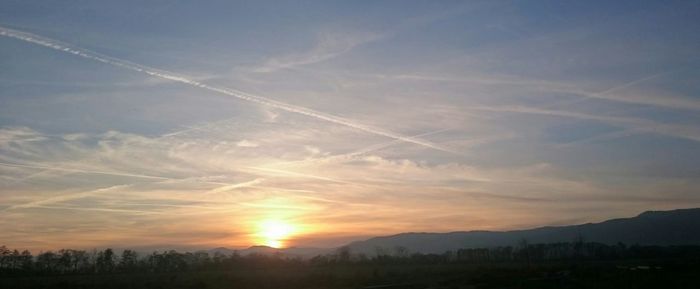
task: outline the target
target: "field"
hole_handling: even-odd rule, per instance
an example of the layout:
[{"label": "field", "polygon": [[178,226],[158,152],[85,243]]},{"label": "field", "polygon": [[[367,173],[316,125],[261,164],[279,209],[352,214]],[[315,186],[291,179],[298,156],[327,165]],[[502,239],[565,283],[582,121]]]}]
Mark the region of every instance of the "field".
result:
[{"label": "field", "polygon": [[569,288],[696,288],[700,285],[700,266],[696,264],[676,264],[671,261],[645,261],[606,262],[593,262],[574,264],[520,264],[516,263],[483,265],[467,264],[340,264],[316,266],[304,264],[297,266],[241,268],[233,268],[225,270],[211,270],[157,273],[147,272],[29,276],[11,276],[0,278],[0,288],[213,288],[373,288],[377,289],[386,288]]}]

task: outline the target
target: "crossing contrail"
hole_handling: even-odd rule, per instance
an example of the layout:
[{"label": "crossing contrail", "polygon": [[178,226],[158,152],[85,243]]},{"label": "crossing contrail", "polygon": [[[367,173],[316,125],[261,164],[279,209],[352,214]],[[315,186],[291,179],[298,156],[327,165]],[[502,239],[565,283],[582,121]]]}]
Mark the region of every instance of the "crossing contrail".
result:
[{"label": "crossing contrail", "polygon": [[115,186],[110,186],[96,189],[88,191],[52,197],[36,201],[11,206],[5,209],[5,211],[17,209],[30,208],[51,204],[58,203],[71,200],[84,198],[103,193],[124,188],[129,187],[129,185],[113,185]]},{"label": "crossing contrail", "polygon": [[232,89],[208,85],[168,71],[153,68],[108,56],[56,40],[37,35],[0,26],[0,36],[5,36],[82,57],[87,59],[138,72],[144,73],[151,76],[182,83],[210,91],[238,98],[247,101],[307,116],[352,128],[369,133],[411,143],[438,150],[455,154],[461,154],[458,152],[424,140],[407,136],[390,131],[366,125],[340,117],[324,113],[311,109],[290,104]]},{"label": "crossing contrail", "polygon": [[[281,166],[285,167],[291,165],[302,165],[308,163],[314,163],[319,164],[330,163],[340,161],[346,161],[351,160],[357,157],[368,153],[386,148],[403,142],[402,140],[398,140],[394,139],[394,140],[387,142],[372,145],[356,151],[348,153],[343,154],[333,155],[326,157],[315,159],[309,159],[294,161],[284,162],[272,164],[271,166]],[[451,129],[446,128],[438,130],[424,133],[418,135],[412,136],[413,138],[426,136],[444,132]]]},{"label": "crossing contrail", "polygon": [[70,168],[62,167],[54,165],[43,165],[21,164],[0,162],[0,166],[12,167],[25,168],[47,170],[65,171],[67,172],[78,173],[95,174],[106,175],[119,176],[139,178],[161,180],[172,180],[172,178],[157,176],[116,172],[112,172],[95,170],[87,170],[75,168]]}]

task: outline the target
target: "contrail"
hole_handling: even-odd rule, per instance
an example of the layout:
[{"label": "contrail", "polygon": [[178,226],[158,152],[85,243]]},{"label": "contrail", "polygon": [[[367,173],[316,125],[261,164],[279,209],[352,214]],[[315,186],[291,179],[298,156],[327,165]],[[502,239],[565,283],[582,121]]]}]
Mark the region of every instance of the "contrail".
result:
[{"label": "contrail", "polygon": [[114,172],[91,170],[76,169],[70,168],[66,168],[55,166],[27,165],[23,164],[9,163],[0,162],[0,166],[27,168],[35,169],[52,170],[71,172],[77,173],[96,174],[118,176],[131,177],[140,178],[162,180],[173,180],[170,178],[157,176],[145,175]]},{"label": "contrail", "polygon": [[688,108],[695,109],[696,104],[687,105],[687,102],[680,105],[668,102],[667,100],[657,102],[646,100],[627,99],[623,97],[617,97],[612,93],[636,86],[640,84],[684,69],[682,68],[675,69],[664,71],[630,81],[617,85],[599,92],[592,93],[592,92],[576,90],[570,92],[581,95],[582,97],[573,100],[558,102],[545,107],[546,108],[552,108],[556,106],[562,106],[574,104],[591,99],[600,99],[619,102],[637,104],[649,105],[676,108]]},{"label": "contrail", "polygon": [[313,175],[278,169],[262,167],[246,167],[252,170],[265,172],[272,173],[278,175],[297,177],[307,178],[320,180],[337,183],[352,184],[355,183],[335,179],[321,176]]},{"label": "contrail", "polygon": [[[67,172],[72,173],[76,173],[93,174],[115,176],[131,177],[135,178],[150,179],[165,182],[169,181],[174,182],[190,180],[193,180],[197,182],[221,186],[230,186],[230,183],[210,181],[202,180],[198,178],[175,178],[159,176],[139,174],[126,173],[109,171],[89,170],[56,166],[24,164],[10,163],[0,162],[0,166],[36,169],[45,170],[43,172],[50,170]],[[31,176],[37,175],[35,173]]]},{"label": "contrail", "polygon": [[4,210],[10,210],[24,208],[31,208],[45,205],[50,204],[58,203],[70,200],[78,199],[92,196],[98,194],[129,187],[131,185],[116,185],[112,186],[106,187],[88,191],[65,195],[61,195],[40,200],[11,206]]},{"label": "contrail", "polygon": [[141,214],[155,214],[162,215],[163,213],[151,211],[134,210],[124,209],[99,208],[86,207],[64,206],[46,206],[40,205],[42,206],[35,206],[35,208],[55,209],[62,210],[74,210],[89,211],[106,212],[123,213],[127,213],[134,214],[132,213]]},{"label": "contrail", "polygon": [[249,181],[222,186],[211,190],[210,190],[202,195],[205,195],[214,194],[233,190],[243,188],[254,186],[254,185],[262,183],[264,179],[260,178],[256,178],[256,179]]},{"label": "contrail", "polygon": [[[356,151],[348,153],[335,155],[330,156],[318,159],[304,160],[284,162],[274,164],[271,166],[287,166],[291,165],[298,164],[302,165],[306,163],[326,163],[338,161],[342,161],[351,160],[357,157],[368,153],[386,148],[403,142],[402,140],[395,140],[397,139],[391,141],[372,145]],[[438,130],[424,133],[413,136],[410,136],[414,138],[427,136],[451,130],[448,128]]]},{"label": "contrail", "polygon": [[191,86],[234,97],[247,101],[303,115],[341,125],[376,135],[383,136],[454,154],[461,154],[458,152],[427,141],[402,135],[394,132],[362,124],[336,116],[320,112],[315,110],[286,103],[232,89],[212,86],[181,76],[179,76],[172,72],[157,69],[137,64],[124,60],[103,55],[92,51],[59,41],[29,33],[3,27],[0,26],[0,36],[4,36],[16,39],[68,53],[92,60],[138,72],[144,73],[151,76],[186,84]]}]

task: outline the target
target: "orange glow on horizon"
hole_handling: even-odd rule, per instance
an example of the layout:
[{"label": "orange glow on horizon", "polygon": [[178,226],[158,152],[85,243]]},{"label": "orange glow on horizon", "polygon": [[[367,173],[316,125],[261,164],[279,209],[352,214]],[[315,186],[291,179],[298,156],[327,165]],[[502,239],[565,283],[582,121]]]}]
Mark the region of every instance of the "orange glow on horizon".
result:
[{"label": "orange glow on horizon", "polygon": [[287,221],[275,219],[269,219],[259,222],[256,235],[256,241],[260,244],[275,248],[281,248],[287,245],[287,243],[291,237],[299,232],[298,226]]}]

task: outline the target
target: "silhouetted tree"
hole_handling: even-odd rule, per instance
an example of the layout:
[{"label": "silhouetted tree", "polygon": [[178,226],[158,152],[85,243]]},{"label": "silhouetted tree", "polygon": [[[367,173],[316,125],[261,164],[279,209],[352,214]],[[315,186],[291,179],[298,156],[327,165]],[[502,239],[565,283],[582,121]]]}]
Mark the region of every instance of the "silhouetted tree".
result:
[{"label": "silhouetted tree", "polygon": [[187,254],[188,263],[192,264],[194,267],[199,268],[203,268],[208,267],[211,263],[212,261],[208,253],[204,251],[199,251],[192,254]]},{"label": "silhouetted tree", "polygon": [[34,259],[31,253],[27,250],[23,250],[18,257],[19,268],[24,270],[28,270],[32,268],[33,264],[33,259]]},{"label": "silhouetted tree", "polygon": [[576,258],[582,258],[584,255],[585,244],[585,240],[583,236],[579,234],[574,238],[573,245],[574,253]]},{"label": "silhouetted tree", "polygon": [[58,258],[58,267],[57,269],[62,272],[67,272],[73,270],[74,266],[73,265],[73,250],[67,249],[62,249],[57,252]]},{"label": "silhouetted tree", "polygon": [[520,253],[528,266],[530,266],[531,260],[530,247],[529,243],[527,239],[524,238],[520,240],[518,244],[520,248]]},{"label": "silhouetted tree", "polygon": [[2,245],[4,246],[0,246],[0,268],[8,268],[9,266],[9,262],[11,258],[11,250],[9,250],[6,246]]},{"label": "silhouetted tree", "polygon": [[341,246],[343,247],[339,247],[336,251],[337,260],[341,262],[346,262],[350,261],[351,253],[351,249],[347,246]]},{"label": "silhouetted tree", "polygon": [[98,252],[96,259],[96,268],[98,272],[112,272],[115,266],[115,255],[112,249],[108,248],[103,251]]},{"label": "silhouetted tree", "polygon": [[58,255],[50,251],[49,251],[38,254],[35,263],[36,268],[42,271],[47,272],[53,272],[57,270],[58,264],[58,259],[59,259]]},{"label": "silhouetted tree", "polygon": [[121,270],[130,271],[135,269],[138,264],[138,255],[135,251],[131,250],[124,250],[121,255],[119,266]]},{"label": "silhouetted tree", "polygon": [[147,272],[175,272],[206,269],[227,270],[242,268],[266,268],[307,266],[325,266],[340,263],[347,265],[426,264],[466,263],[487,264],[516,261],[525,262],[530,266],[551,260],[573,261],[634,259],[665,260],[674,259],[700,263],[700,246],[649,246],[633,245],[628,247],[623,244],[610,245],[592,242],[583,242],[580,238],[571,242],[540,244],[530,244],[524,239],[520,241],[517,247],[471,248],[460,249],[439,254],[424,254],[418,253],[408,254],[406,250],[396,249],[395,254],[387,255],[385,249],[378,249],[378,254],[372,258],[361,255],[353,255],[348,247],[340,247],[333,253],[314,257],[307,261],[297,258],[291,258],[280,253],[274,254],[254,254],[243,256],[236,253],[230,255],[214,254],[213,259],[206,251],[181,253],[173,250],[153,253],[140,260],[136,251],[124,250],[121,254],[121,258],[117,258],[112,250],[95,251],[91,254],[85,251],[66,249],[43,252],[33,258],[29,251],[12,250],[4,246],[0,247],[0,275],[17,274],[64,274],[85,273],[102,274],[117,271],[130,272],[138,269]]},{"label": "silhouetted tree", "polygon": [[404,258],[408,256],[409,252],[409,251],[406,247],[402,246],[395,246],[394,249],[394,256],[400,258]]}]

